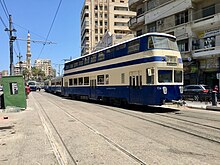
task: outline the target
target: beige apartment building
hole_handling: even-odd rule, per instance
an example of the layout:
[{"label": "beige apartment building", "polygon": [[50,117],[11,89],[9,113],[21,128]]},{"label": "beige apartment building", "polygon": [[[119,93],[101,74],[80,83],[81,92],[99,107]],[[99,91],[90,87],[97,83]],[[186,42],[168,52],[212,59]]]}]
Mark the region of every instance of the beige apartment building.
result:
[{"label": "beige apartment building", "polygon": [[127,35],[132,33],[128,26],[128,22],[130,18],[135,16],[136,14],[135,12],[129,11],[128,4],[128,0],[85,0],[84,5],[81,12],[81,55],[84,55],[92,52],[93,48],[94,50],[96,46],[99,41],[103,38],[104,34],[108,33],[112,35],[114,34],[114,39],[120,39]]},{"label": "beige apartment building", "polygon": [[35,67],[42,70],[45,74],[46,78],[48,76],[52,76],[53,74],[53,70],[51,64],[51,60],[47,59],[37,59],[36,61],[35,59],[34,67]]},{"label": "beige apartment building", "polygon": [[183,59],[184,65],[184,84],[194,84],[201,83],[210,85],[212,87],[219,84],[219,80],[217,79],[217,75],[220,71],[219,65],[220,57],[220,0],[129,0],[129,6],[130,10],[137,12],[137,16],[133,17],[129,22],[130,29],[136,31],[136,35],[140,35],[144,33],[151,32],[163,32],[175,35],[177,38],[178,45]]}]

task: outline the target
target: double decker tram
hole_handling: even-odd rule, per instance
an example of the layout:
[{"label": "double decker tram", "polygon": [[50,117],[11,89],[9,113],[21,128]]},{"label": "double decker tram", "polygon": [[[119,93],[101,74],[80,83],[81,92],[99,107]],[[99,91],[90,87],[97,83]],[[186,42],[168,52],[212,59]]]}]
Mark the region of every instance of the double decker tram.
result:
[{"label": "double decker tram", "polygon": [[62,95],[69,96],[73,98],[99,100],[109,102],[115,102],[142,105],[161,105],[165,103],[180,99],[183,91],[183,64],[180,53],[178,49],[175,36],[162,33],[148,33],[143,35],[104,49],[100,50],[65,63],[64,74],[62,81]]}]

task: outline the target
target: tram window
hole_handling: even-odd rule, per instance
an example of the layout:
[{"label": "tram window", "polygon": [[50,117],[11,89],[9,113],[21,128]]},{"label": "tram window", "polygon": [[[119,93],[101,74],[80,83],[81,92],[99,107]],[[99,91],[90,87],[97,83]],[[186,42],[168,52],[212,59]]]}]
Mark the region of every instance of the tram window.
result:
[{"label": "tram window", "polygon": [[154,47],[154,46],[153,42],[152,37],[148,37],[148,47],[149,49],[153,49]]},{"label": "tram window", "polygon": [[104,53],[103,52],[99,52],[101,53],[98,53],[98,61],[101,61],[105,59]]},{"label": "tram window", "polygon": [[135,76],[132,76],[132,86],[135,87]]},{"label": "tram window", "polygon": [[114,50],[116,49],[112,48],[107,50],[106,51],[106,58],[105,56],[106,59],[110,59],[114,57]]},{"label": "tram window", "polygon": [[120,45],[116,47],[116,51],[123,49],[126,47],[126,44],[121,44],[123,45]]},{"label": "tram window", "polygon": [[89,57],[85,57],[84,60],[84,64],[86,64],[84,65],[89,64]]},{"label": "tram window", "polygon": [[81,77],[78,79],[79,85],[83,85],[83,78]]},{"label": "tram window", "polygon": [[89,77],[84,77],[84,85],[89,85]]},{"label": "tram window", "polygon": [[139,76],[136,76],[136,86],[139,86]]},{"label": "tram window", "polygon": [[79,59],[79,64],[77,65],[82,66],[83,66],[83,59],[81,59],[80,61]]},{"label": "tram window", "polygon": [[121,76],[121,83],[124,84],[125,82],[125,73],[122,73]]},{"label": "tram window", "polygon": [[174,70],[174,82],[182,82],[182,71]]},{"label": "tram window", "polygon": [[158,82],[163,83],[168,83],[172,82],[172,70],[158,70]]},{"label": "tram window", "polygon": [[107,73],[105,76],[105,80],[106,84],[109,84],[109,75]]},{"label": "tram window", "polygon": [[77,67],[78,67],[78,61],[77,61],[75,62],[74,62],[73,66],[74,64],[74,68]]},{"label": "tram window", "polygon": [[74,78],[74,85],[77,85],[77,78]]},{"label": "tram window", "polygon": [[72,86],[73,84],[73,83],[72,79],[69,79],[69,86]]},{"label": "tram window", "polygon": [[72,62],[69,66],[70,70],[71,69],[73,68],[73,64]]},{"label": "tram window", "polygon": [[104,75],[98,75],[97,78],[97,84],[99,85],[103,85],[104,83]]},{"label": "tram window", "polygon": [[142,76],[140,74],[140,87],[142,87]]},{"label": "tram window", "polygon": [[128,43],[128,51],[129,55],[130,53],[134,53],[139,51],[140,44],[140,40],[135,40],[133,41]]},{"label": "tram window", "polygon": [[149,84],[154,84],[154,69],[152,68],[148,68],[146,71],[146,79],[147,77],[146,83]]},{"label": "tram window", "polygon": [[95,54],[91,56],[90,57],[90,63],[92,63],[96,62],[96,54]]},{"label": "tram window", "polygon": [[68,82],[65,81],[64,86],[67,87],[68,87]]}]

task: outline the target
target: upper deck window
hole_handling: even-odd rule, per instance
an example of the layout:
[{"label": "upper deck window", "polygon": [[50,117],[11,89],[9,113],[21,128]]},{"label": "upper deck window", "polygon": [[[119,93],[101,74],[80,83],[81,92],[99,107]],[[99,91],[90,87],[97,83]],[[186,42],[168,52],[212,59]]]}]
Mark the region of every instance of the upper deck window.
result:
[{"label": "upper deck window", "polygon": [[132,53],[138,52],[140,47],[140,40],[135,40],[133,41],[128,43],[128,52],[129,54]]},{"label": "upper deck window", "polygon": [[95,54],[91,56],[90,59],[90,63],[92,63],[96,62],[96,54]]},{"label": "upper deck window", "polygon": [[151,49],[165,49],[174,50],[178,51],[178,45],[177,47],[176,39],[174,38],[162,36],[152,36],[148,37],[148,48]]}]

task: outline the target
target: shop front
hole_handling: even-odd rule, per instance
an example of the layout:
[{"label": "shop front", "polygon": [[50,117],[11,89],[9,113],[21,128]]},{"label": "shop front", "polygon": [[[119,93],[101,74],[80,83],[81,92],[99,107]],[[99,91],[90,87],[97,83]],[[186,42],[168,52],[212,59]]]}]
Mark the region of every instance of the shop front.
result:
[{"label": "shop front", "polygon": [[218,57],[213,57],[215,58],[210,58],[199,60],[199,84],[205,84],[213,88],[215,85],[219,85],[219,80],[217,78],[217,73],[219,73],[220,71],[219,66],[219,62],[220,58]]}]

